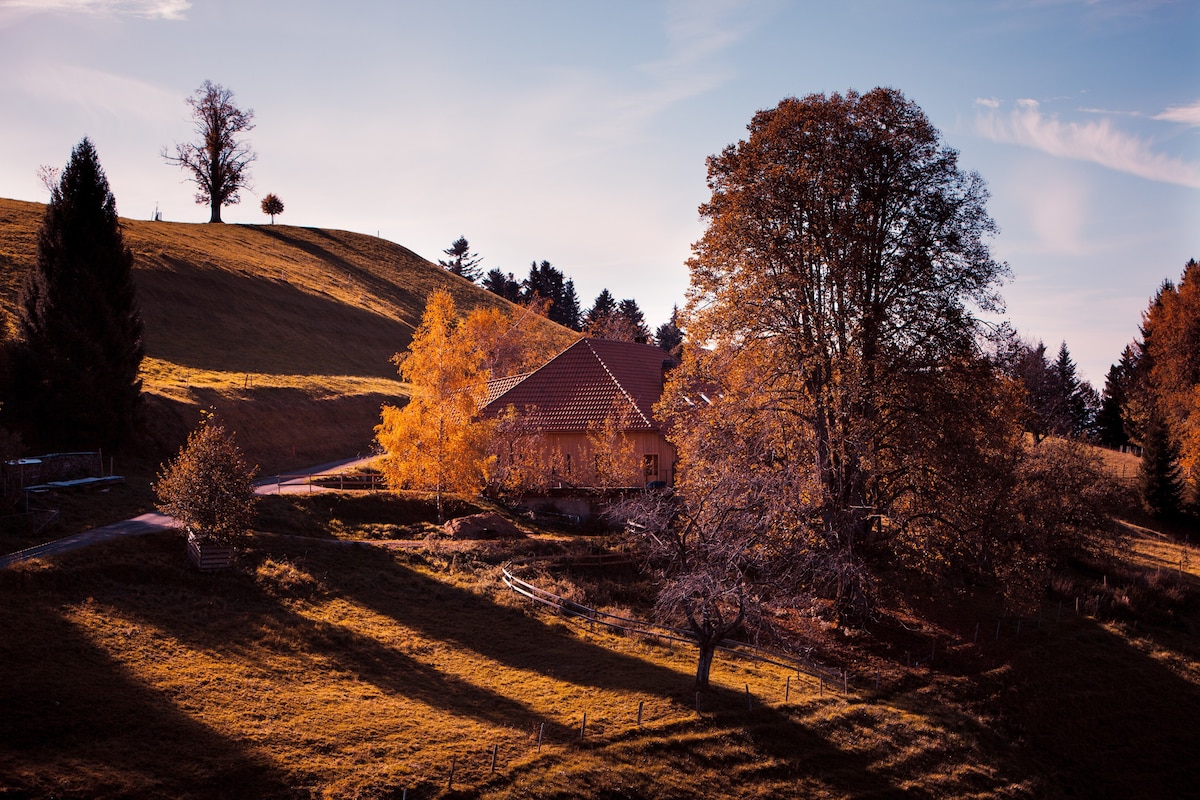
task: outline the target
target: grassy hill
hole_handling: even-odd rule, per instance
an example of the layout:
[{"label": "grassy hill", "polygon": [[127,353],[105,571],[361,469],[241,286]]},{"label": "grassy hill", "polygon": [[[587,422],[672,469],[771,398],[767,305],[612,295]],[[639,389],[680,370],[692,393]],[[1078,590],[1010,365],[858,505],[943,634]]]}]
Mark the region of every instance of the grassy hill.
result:
[{"label": "grassy hill", "polygon": [[[214,406],[229,423],[249,457],[269,473],[366,452],[382,405],[406,394],[390,358],[407,347],[430,291],[448,289],[461,309],[508,303],[387,240],[350,232],[275,225],[215,225],[123,220],[125,240],[135,256],[134,270],[145,327],[146,358],[143,367],[148,416],[146,444],[161,452],[174,450],[198,419],[199,409]],[[11,327],[21,278],[36,258],[36,235],[45,208],[40,204],[0,199],[0,308]],[[566,346],[573,335],[540,318],[532,323],[558,328]]]}]

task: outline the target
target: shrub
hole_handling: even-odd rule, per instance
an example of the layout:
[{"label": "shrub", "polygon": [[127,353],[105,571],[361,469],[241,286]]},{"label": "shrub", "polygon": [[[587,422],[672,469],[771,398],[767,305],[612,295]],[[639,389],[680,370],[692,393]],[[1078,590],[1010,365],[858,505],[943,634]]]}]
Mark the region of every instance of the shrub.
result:
[{"label": "shrub", "polygon": [[245,533],[253,517],[256,499],[253,483],[255,469],[249,468],[232,437],[210,412],[205,412],[199,425],[191,434],[179,453],[160,472],[154,485],[159,510],[176,518],[192,536],[209,541],[230,542]]}]

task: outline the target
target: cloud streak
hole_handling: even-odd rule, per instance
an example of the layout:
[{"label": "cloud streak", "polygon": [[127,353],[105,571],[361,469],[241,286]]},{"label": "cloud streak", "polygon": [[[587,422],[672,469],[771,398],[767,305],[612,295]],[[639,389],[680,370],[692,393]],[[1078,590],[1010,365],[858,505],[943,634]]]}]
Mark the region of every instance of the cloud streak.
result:
[{"label": "cloud streak", "polygon": [[[1056,157],[1089,162],[1155,181],[1200,189],[1200,164],[1154,151],[1148,142],[1115,128],[1109,119],[1085,122],[1062,122],[1055,116],[1043,114],[1037,101],[1022,98],[1007,116],[991,108],[976,117],[976,129],[979,134],[993,141],[1031,148]],[[1200,125],[1200,104],[1169,110],[1157,118]]]},{"label": "cloud streak", "polygon": [[92,15],[125,15],[152,19],[175,20],[183,20],[187,11],[191,6],[190,0],[0,0],[0,16],[7,12],[28,15],[37,13],[87,14]]},{"label": "cloud streak", "polygon": [[1189,105],[1170,107],[1163,112],[1153,117],[1156,120],[1175,122],[1186,124],[1192,126],[1200,127],[1200,99]]}]

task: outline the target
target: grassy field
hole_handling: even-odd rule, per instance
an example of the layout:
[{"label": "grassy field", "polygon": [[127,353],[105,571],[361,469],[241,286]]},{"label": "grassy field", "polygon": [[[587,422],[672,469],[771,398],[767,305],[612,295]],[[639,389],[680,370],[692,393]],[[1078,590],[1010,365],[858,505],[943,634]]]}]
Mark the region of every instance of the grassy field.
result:
[{"label": "grassy field", "polygon": [[[1038,619],[989,618],[982,638],[945,601],[936,613],[906,621],[907,642],[880,630],[870,637],[849,637],[827,630],[810,631],[816,656],[852,675],[850,694],[776,667],[717,657],[714,692],[697,705],[691,686],[694,653],[684,647],[590,630],[529,605],[500,584],[498,565],[511,558],[569,557],[603,542],[535,529],[516,541],[464,543],[433,539],[398,547],[380,537],[428,534],[431,505],[419,496],[331,495],[269,497],[235,571],[202,575],[188,568],[179,538],[154,534],[0,572],[0,693],[0,796],[114,797],[425,797],[818,797],[1184,797],[1196,788],[1200,675],[1196,631],[1197,559],[1173,571],[1154,561],[1156,539],[1139,534],[1124,560],[1082,566],[1054,584]],[[612,576],[570,570],[560,562],[533,572],[557,590],[636,611],[638,603]],[[912,659],[927,629],[941,632],[936,659]],[[455,515],[475,510],[470,502],[457,501]]]},{"label": "grassy field", "polygon": [[[142,368],[148,418],[141,450],[157,454],[173,452],[198,420],[200,409],[215,407],[237,433],[242,449],[269,474],[366,452],[382,405],[406,396],[390,357],[406,348],[432,290],[451,290],[460,309],[510,304],[387,240],[350,232],[275,225],[212,225],[123,220],[125,240],[135,256],[134,274],[145,327],[146,359]],[[11,331],[21,278],[36,258],[36,235],[45,207],[39,204],[0,199],[0,314]],[[557,329],[565,347],[574,335],[539,317],[530,322]]]}]

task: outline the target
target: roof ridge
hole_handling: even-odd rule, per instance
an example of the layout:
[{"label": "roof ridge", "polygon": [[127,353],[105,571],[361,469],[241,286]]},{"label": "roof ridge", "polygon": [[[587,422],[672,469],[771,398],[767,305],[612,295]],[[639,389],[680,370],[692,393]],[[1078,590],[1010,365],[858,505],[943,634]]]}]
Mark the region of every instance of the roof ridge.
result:
[{"label": "roof ridge", "polygon": [[603,358],[596,350],[591,343],[597,339],[589,337],[582,340],[588,343],[588,348],[592,353],[611,380],[646,425],[650,427],[654,427],[654,423],[652,419],[647,418],[635,399],[621,382],[613,373]]}]

